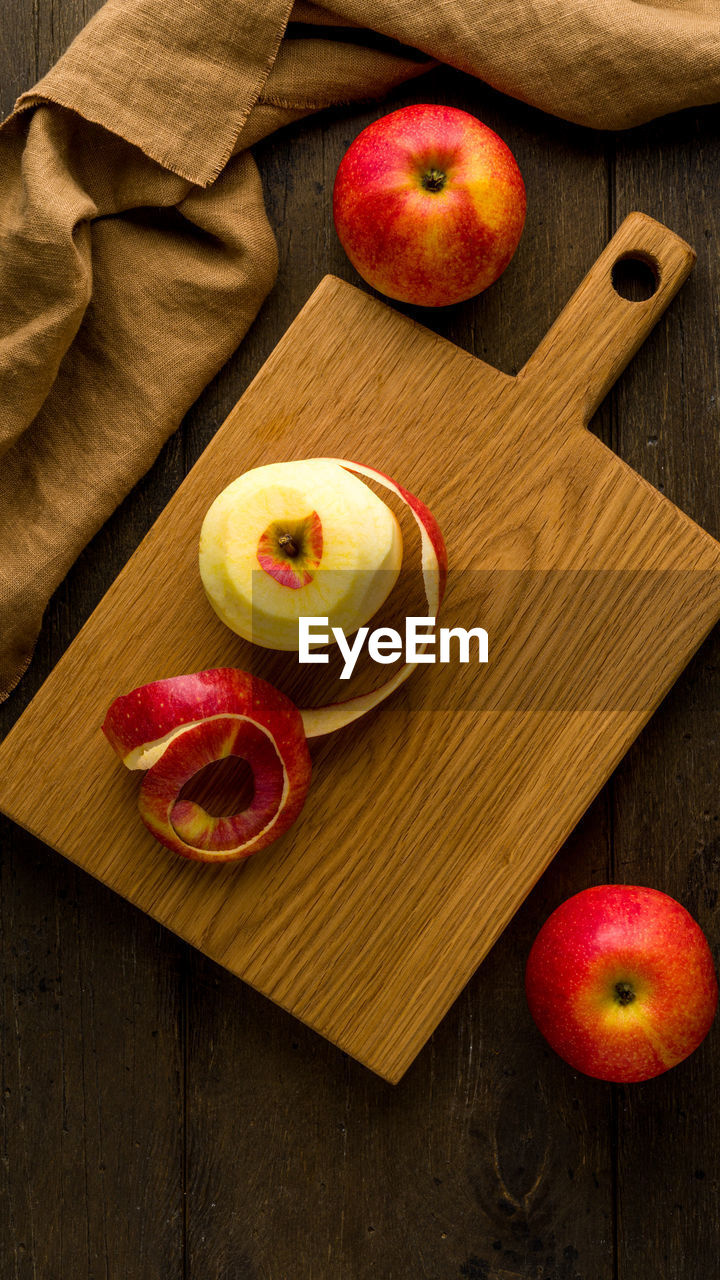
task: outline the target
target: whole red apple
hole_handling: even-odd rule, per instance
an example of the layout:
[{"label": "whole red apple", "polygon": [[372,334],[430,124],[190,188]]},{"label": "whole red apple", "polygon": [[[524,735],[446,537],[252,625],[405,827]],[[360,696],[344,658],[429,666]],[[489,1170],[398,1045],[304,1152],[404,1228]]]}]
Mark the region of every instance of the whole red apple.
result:
[{"label": "whole red apple", "polygon": [[652,888],[623,885],[604,885],[584,890],[559,906],[542,927],[530,952],[526,973],[526,991],[530,1010],[538,1027],[555,1051],[573,1067],[593,1077],[615,1082],[637,1082],[659,1075],[691,1054],[704,1039],[714,1019],[718,990],[711,953],[703,932],[683,906],[671,897]]},{"label": "whole red apple", "polygon": [[334,182],[333,211],[338,236],[351,262],[370,285],[391,298],[424,306],[442,306],[468,299],[490,286],[510,263],[523,230],[526,208],[525,188],[516,161],[503,140],[473,116],[447,106],[422,104],[403,108],[379,119],[360,133],[342,159]]}]

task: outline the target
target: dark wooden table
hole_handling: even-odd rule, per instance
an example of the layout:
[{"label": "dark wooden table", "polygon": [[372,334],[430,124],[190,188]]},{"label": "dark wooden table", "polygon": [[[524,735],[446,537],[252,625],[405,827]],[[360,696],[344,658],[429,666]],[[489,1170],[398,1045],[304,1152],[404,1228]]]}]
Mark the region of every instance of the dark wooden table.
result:
[{"label": "dark wooden table", "polygon": [[[544,1044],[530,1021],[523,994],[523,967],[532,939],[551,910],[573,891],[610,879],[652,885],[677,896],[701,922],[718,957],[720,866],[720,637],[713,635],[698,655],[401,1084],[389,1087],[5,820],[0,820],[2,941],[2,1155],[0,1181],[0,1278],[6,1280],[481,1280],[716,1280],[720,1213],[720,1026],[686,1064],[645,1085],[614,1088],[571,1072]],[[617,452],[716,536],[720,536],[720,258],[720,110],[686,113],[626,134],[602,135],[571,127],[443,69],[376,107],[332,111],[290,129],[256,149],[282,259],[278,283],[239,353],[202,397],[153,469],[88,548],[52,601],[32,668],[0,714],[3,733],[21,712],[325,271],[357,280],[336,239],[330,213],[332,182],[341,154],[361,127],[391,107],[424,100],[449,102],[475,113],[500,132],[519,159],[529,192],[528,224],[520,249],[503,279],[484,298],[423,319],[443,334],[509,372],[518,370],[626,212],[637,208],[659,217],[699,251],[696,271],[597,416],[593,427]],[[3,109],[55,59],[94,6],[84,0],[5,0],[0,33],[0,91]]]}]

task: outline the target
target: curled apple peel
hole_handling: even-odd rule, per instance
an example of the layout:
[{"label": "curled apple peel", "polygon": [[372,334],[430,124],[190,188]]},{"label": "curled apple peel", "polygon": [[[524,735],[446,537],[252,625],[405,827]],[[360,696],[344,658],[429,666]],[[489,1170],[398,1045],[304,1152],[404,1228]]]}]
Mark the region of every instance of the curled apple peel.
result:
[{"label": "curled apple peel", "polygon": [[[274,841],[290,827],[303,807],[310,780],[310,759],[299,777],[281,753],[278,742],[267,729],[242,716],[220,716],[187,728],[174,738],[155,765],[146,772],[140,789],[139,810],[144,822],[155,837],[168,848],[189,858],[210,861],[226,861],[248,856]],[[231,816],[212,817],[199,803],[178,798],[184,785],[205,765],[226,758],[231,755],[245,759],[254,773],[254,796],[246,810]]]},{"label": "curled apple peel", "polygon": [[[242,859],[270,844],[292,825],[304,805],[312,774],[307,739],[343,728],[380,704],[412,674],[417,663],[406,663],[372,692],[322,707],[299,711],[293,702],[267,681],[235,668],[220,668],[153,681],[114,700],[101,728],[128,769],[145,771],[139,798],[140,815],[155,838],[171,850],[189,859],[220,862]],[[447,579],[447,551],[438,523],[425,504],[385,474],[373,468],[344,460],[324,459],[349,472],[366,477],[396,494],[410,509],[421,531],[421,563],[428,613],[434,619],[439,611]],[[247,761],[254,775],[254,798],[243,811],[229,816],[212,817],[198,802],[182,798],[183,788],[204,766],[235,755]]]},{"label": "curled apple peel", "polygon": [[102,730],[128,769],[146,769],[155,764],[171,741],[182,729],[199,724],[215,716],[230,714],[245,714],[268,729],[296,723],[298,713],[293,703],[272,684],[236,668],[217,668],[196,673],[166,678],[143,685],[115,699],[107,713]]},{"label": "curled apple peel", "polygon": [[[422,501],[385,474],[371,467],[341,459],[332,459],[336,464],[349,471],[366,476],[397,495],[410,509],[420,530],[421,542],[421,565],[429,617],[436,618],[445,592],[448,566],[447,549],[439,526],[433,514]],[[301,711],[306,736],[311,739],[343,728],[375,708],[405,682],[416,668],[417,663],[404,663],[392,676],[370,692],[343,701]]]},{"label": "curled apple peel", "polygon": [[[223,668],[152,682],[113,701],[102,729],[128,768],[145,770],[139,801],[140,814],[153,836],[171,850],[191,859],[217,862],[241,859],[270,844],[290,827],[303,807],[311,779],[311,764],[301,717],[293,703],[268,682],[233,668]],[[234,756],[245,759],[253,772],[254,795],[246,810],[230,816],[214,817],[194,801],[181,799],[182,788],[203,766]]]}]

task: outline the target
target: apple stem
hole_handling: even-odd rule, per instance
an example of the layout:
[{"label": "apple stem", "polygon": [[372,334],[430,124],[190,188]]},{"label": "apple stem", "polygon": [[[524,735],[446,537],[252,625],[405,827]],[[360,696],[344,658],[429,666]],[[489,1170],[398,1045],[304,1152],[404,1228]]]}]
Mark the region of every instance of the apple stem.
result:
[{"label": "apple stem", "polygon": [[446,183],[446,177],[445,173],[437,169],[432,168],[424,173],[421,178],[422,186],[427,190],[433,192],[440,192]]},{"label": "apple stem", "polygon": [[283,533],[278,539],[278,544],[290,558],[295,558],[298,554],[299,548],[293,537],[287,533]]},{"label": "apple stem", "polygon": [[635,998],[635,993],[631,985],[626,982],[617,982],[615,988],[616,998],[621,1006],[625,1006],[632,1002]]}]

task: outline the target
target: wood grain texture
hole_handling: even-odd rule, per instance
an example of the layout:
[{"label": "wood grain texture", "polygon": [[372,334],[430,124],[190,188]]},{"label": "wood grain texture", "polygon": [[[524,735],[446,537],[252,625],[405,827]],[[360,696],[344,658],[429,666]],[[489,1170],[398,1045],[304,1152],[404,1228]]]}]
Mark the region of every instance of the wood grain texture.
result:
[{"label": "wood grain texture", "polygon": [[[694,256],[684,241],[640,214],[626,220],[517,379],[503,375],[333,277],[324,280],[0,750],[0,804],[10,816],[389,1080],[399,1079],[720,613],[720,547],[585,430],[590,414],[687,275]],[[251,649],[225,631],[205,603],[194,568],[199,527],[210,500],[242,469],[288,457],[343,454],[351,452],[401,479],[433,506],[447,537],[450,563],[462,580],[459,621],[477,599],[496,654],[482,680],[484,701],[440,702],[429,717],[400,698],[356,732],[325,739],[316,753],[314,786],[300,822],[267,856],[224,867],[191,867],[158,850],[133,818],[135,779],[117,768],[98,734],[108,696],[161,676],[216,665],[258,666]],[[611,287],[612,265],[634,251],[657,263],[658,289],[649,302],[626,302]],[[452,471],[438,471],[438,402],[453,455]],[[36,787],[28,776],[38,734],[44,735],[46,768]],[[472,490],[477,476],[483,479],[474,502],[458,501],[458,482]],[[392,841],[387,838],[387,813],[399,815]]]},{"label": "wood grain texture", "polygon": [[[124,1261],[130,1276],[174,1278],[181,1261],[183,1240],[182,1067],[178,1033],[180,976],[174,939],[124,905],[107,923],[99,941],[95,921],[103,916],[106,891],[71,868],[70,875],[42,847],[23,836],[14,859],[4,857],[0,882],[4,963],[0,1005],[3,1035],[2,1153],[10,1179],[0,1195],[0,1266],[3,1275],[20,1278],[104,1275]],[[3,819],[0,840],[8,846],[7,825]]]}]

